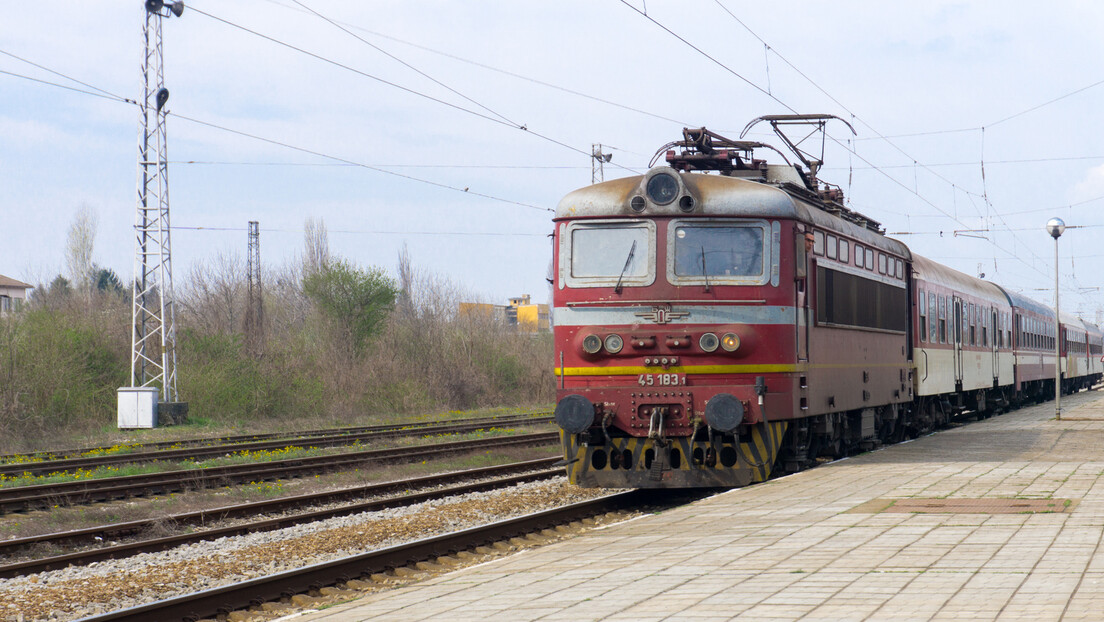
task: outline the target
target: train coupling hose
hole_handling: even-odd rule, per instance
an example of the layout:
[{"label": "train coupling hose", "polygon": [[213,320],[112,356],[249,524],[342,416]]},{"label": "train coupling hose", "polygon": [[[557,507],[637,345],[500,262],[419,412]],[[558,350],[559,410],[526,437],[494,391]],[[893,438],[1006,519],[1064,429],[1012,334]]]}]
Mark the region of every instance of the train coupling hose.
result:
[{"label": "train coupling hose", "polygon": [[764,397],[768,390],[764,376],[757,376],[755,380],[755,391],[758,396],[758,403],[761,408],[764,404]]}]

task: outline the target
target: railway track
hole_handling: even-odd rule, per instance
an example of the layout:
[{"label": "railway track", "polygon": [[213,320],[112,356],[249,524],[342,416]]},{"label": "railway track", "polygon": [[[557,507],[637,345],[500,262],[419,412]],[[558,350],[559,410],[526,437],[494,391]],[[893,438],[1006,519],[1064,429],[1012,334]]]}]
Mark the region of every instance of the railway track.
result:
[{"label": "railway track", "polygon": [[[160,551],[190,543],[263,531],[363,512],[407,506],[429,500],[508,487],[516,484],[552,478],[563,474],[562,469],[551,469],[558,457],[421,477],[344,489],[255,502],[149,519],[9,540],[0,542],[0,555],[11,556],[33,545],[87,545],[142,533],[163,522],[179,526],[204,525],[230,519],[263,515],[319,505],[383,495],[396,495],[343,505],[339,507],[305,512],[230,526],[126,543],[0,565],[0,578],[8,578],[149,552]],[[398,495],[394,493],[428,488],[432,490]],[[460,481],[467,483],[439,488]]]},{"label": "railway track", "polygon": [[287,460],[197,469],[177,470],[150,474],[81,480],[51,484],[0,489],[0,513],[49,508],[59,505],[73,505],[231,484],[290,478],[351,469],[370,464],[420,461],[479,450],[551,445],[558,441],[558,433],[548,432],[428,445],[353,452],[324,456],[304,457]]},{"label": "railway track", "polygon": [[212,618],[267,601],[278,600],[288,595],[296,594],[403,567],[422,561],[431,560],[598,515],[640,505],[648,499],[647,491],[631,491],[615,494],[519,517],[305,567],[105,614],[82,618],[83,622],[125,621],[130,622],[163,622]]},{"label": "railway track", "polygon": [[143,447],[152,447],[153,451],[142,451],[104,454],[112,448],[94,448],[83,450],[70,450],[66,455],[93,454],[89,456],[57,458],[26,462],[42,454],[29,454],[6,456],[7,464],[0,462],[0,476],[36,475],[125,464],[213,457],[237,452],[281,449],[291,444],[297,447],[308,448],[336,447],[387,439],[438,434],[451,434],[469,432],[487,427],[504,425],[519,426],[538,425],[551,422],[551,417],[522,416],[487,418],[449,422],[435,422],[423,425],[401,425],[309,431],[291,434],[274,434],[262,439],[259,435],[206,439],[194,439],[190,442],[159,443]]}]

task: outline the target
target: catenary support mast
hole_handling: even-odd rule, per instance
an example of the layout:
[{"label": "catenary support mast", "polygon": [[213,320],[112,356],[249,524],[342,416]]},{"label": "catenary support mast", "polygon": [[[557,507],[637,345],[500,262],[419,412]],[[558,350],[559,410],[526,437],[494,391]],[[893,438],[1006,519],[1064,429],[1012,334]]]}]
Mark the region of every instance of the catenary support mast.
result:
[{"label": "catenary support mast", "polygon": [[143,36],[145,47],[142,65],[143,95],[140,104],[137,205],[135,224],[135,256],[132,307],[131,381],[134,387],[158,387],[161,402],[178,402],[175,343],[175,318],[173,297],[167,165],[166,125],[168,90],[164,87],[162,33],[162,18],[182,14],[183,2],[166,3],[161,0],[147,0],[144,4]]}]

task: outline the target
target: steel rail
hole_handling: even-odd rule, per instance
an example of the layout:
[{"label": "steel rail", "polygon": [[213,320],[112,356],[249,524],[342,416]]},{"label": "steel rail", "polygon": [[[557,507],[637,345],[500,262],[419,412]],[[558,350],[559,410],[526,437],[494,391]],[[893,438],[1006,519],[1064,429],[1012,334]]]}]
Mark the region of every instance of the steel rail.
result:
[{"label": "steel rail", "polygon": [[446,443],[298,458],[279,461],[171,471],[141,475],[115,477],[0,489],[0,513],[67,504],[80,504],[150,494],[159,494],[218,485],[277,479],[350,469],[369,463],[400,462],[425,459],[482,449],[549,445],[558,440],[558,433],[550,432]]},{"label": "steel rail", "polygon": [[12,555],[28,546],[45,544],[73,546],[135,535],[166,521],[178,525],[204,525],[224,520],[282,511],[317,504],[339,502],[375,495],[391,494],[412,489],[438,486],[468,479],[500,476],[549,468],[562,459],[557,456],[546,458],[450,472],[339,489],[250,502],[132,521],[108,524],[80,529],[34,535],[0,541],[0,555]]},{"label": "steel rail", "polygon": [[343,432],[331,435],[182,448],[166,449],[148,452],[138,452],[91,456],[31,463],[0,464],[0,475],[36,475],[122,464],[145,463],[162,460],[167,461],[215,456],[236,452],[280,449],[290,446],[308,448],[331,447],[352,445],[358,442],[424,435],[468,432],[484,428],[489,423],[519,425],[533,425],[550,422],[552,417],[542,418],[529,417],[524,419],[468,422],[410,428],[411,427],[351,433]]},{"label": "steel rail", "polygon": [[[446,488],[379,499],[346,505],[339,508],[312,511],[237,525],[134,542],[9,564],[0,566],[0,578],[9,578],[63,568],[73,565],[86,565],[94,562],[125,557],[141,553],[161,551],[191,543],[264,531],[270,531],[301,524],[365,512],[408,506],[421,502],[476,492],[500,489],[516,484],[548,479],[563,475],[562,469],[546,469],[518,475],[509,475],[492,480],[459,485]],[[409,485],[409,480],[395,484]]]},{"label": "steel rail", "polygon": [[[207,437],[203,439],[186,439],[175,441],[161,441],[154,443],[136,443],[132,446],[151,451],[109,455],[132,455],[198,447],[210,447],[228,445],[240,447],[246,443],[269,441],[306,439],[319,436],[334,436],[409,431],[413,434],[418,431],[448,425],[515,424],[552,421],[550,413],[538,413],[502,415],[481,418],[399,423],[380,425],[362,425],[355,428],[337,428],[291,432],[275,432],[264,434],[247,434]],[[107,452],[117,451],[118,446],[96,446],[83,449],[36,452],[29,453],[0,455],[0,473],[21,473],[41,464],[55,464],[70,460],[79,460],[90,457],[102,457]],[[100,456],[84,456],[89,453],[96,453]],[[229,446],[226,451],[233,451]]]},{"label": "steel rail", "polygon": [[648,498],[647,491],[635,490],[607,496],[498,522],[314,565],[114,612],[84,618],[79,622],[164,622],[210,618],[266,601],[304,592],[317,587],[330,585],[368,574],[381,572],[551,527],[598,514],[637,505]]}]

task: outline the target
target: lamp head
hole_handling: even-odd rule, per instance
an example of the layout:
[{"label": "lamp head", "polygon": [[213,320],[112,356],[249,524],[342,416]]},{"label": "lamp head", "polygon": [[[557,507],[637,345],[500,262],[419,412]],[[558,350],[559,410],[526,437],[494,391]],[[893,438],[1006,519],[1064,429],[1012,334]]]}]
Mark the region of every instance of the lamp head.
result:
[{"label": "lamp head", "polygon": [[1056,240],[1064,233],[1066,226],[1063,220],[1059,218],[1051,218],[1046,225],[1046,231]]}]

